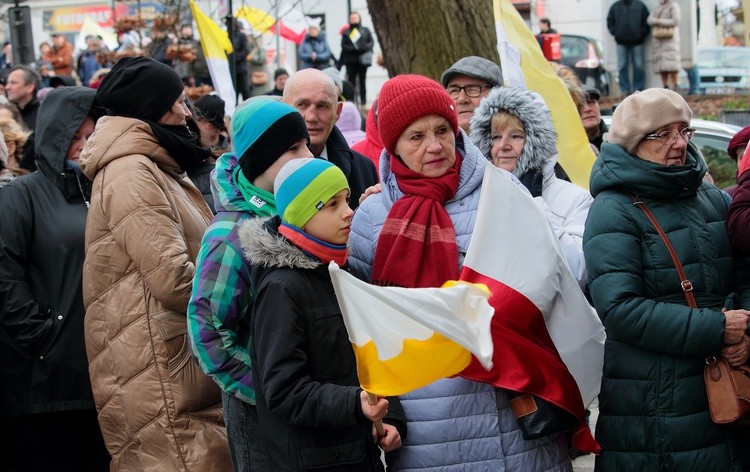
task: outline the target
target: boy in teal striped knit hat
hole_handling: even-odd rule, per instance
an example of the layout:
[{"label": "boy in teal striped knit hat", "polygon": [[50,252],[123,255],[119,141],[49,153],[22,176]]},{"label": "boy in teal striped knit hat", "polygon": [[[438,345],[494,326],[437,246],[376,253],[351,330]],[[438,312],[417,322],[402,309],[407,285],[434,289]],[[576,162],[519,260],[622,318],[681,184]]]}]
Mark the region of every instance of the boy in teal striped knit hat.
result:
[{"label": "boy in teal striped knit hat", "polygon": [[250,101],[235,112],[231,125],[235,152],[221,155],[213,171],[211,185],[217,213],[204,236],[197,260],[193,291],[188,307],[188,334],[193,352],[200,366],[223,390],[224,415],[234,468],[238,471],[257,470],[270,471],[259,434],[248,344],[249,334],[247,315],[253,301],[249,265],[243,258],[239,243],[238,228],[241,223],[259,216],[263,218],[276,215],[276,204],[273,192],[273,181],[283,164],[295,158],[308,158],[312,156],[308,148],[309,136],[303,118],[293,107],[275,100],[261,97]]},{"label": "boy in teal striped knit hat", "polygon": [[[339,470],[384,471],[378,446],[387,452],[398,448],[405,433],[405,422],[398,398],[379,398],[373,406],[359,384],[355,359],[328,271],[329,261],[344,266],[353,212],[348,204],[349,185],[342,171],[332,163],[321,159],[295,159],[282,166],[273,184],[279,216],[265,220],[257,219],[244,222],[239,232],[243,253],[251,265],[251,281],[257,293],[250,318],[251,354],[258,416],[266,439],[268,456],[273,470],[303,470],[300,466],[312,463],[321,470]],[[383,420],[385,435],[379,438],[373,432],[373,421]]]}]

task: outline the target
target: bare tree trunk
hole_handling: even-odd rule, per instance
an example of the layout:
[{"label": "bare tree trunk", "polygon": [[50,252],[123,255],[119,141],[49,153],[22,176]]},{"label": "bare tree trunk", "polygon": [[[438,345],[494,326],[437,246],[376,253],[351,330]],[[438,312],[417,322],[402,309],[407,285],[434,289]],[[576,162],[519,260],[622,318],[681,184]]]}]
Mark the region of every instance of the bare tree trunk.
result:
[{"label": "bare tree trunk", "polygon": [[390,76],[406,73],[416,73],[428,76],[438,80],[443,71],[461,57],[472,55],[484,57],[499,63],[499,58],[496,47],[496,39],[492,0],[367,0],[368,7],[380,45],[384,55],[386,68]]}]

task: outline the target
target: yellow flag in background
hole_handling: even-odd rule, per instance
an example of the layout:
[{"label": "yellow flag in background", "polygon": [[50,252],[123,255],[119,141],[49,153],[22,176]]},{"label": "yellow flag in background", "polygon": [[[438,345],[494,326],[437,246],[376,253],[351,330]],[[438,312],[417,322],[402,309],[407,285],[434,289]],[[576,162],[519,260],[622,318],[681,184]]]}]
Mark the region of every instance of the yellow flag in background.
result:
[{"label": "yellow flag in background", "polygon": [[267,12],[259,8],[248,6],[242,6],[236,13],[236,17],[246,20],[257,34],[262,34],[273,29],[276,23],[276,18],[272,16]]},{"label": "yellow flag in background", "polygon": [[558,161],[567,173],[572,182],[586,189],[589,187],[589,178],[595,155],[590,145],[576,108],[563,82],[554,71],[543,55],[536,39],[510,0],[494,0],[494,13],[500,58],[505,86],[516,86],[537,92],[543,97],[550,110],[557,135]]},{"label": "yellow flag in background", "polygon": [[207,64],[214,88],[219,96],[225,103],[225,114],[231,117],[234,112],[237,97],[230,71],[227,54],[232,52],[233,48],[227,32],[223,30],[195,4],[194,0],[190,0],[189,5],[197,26],[201,45]]}]

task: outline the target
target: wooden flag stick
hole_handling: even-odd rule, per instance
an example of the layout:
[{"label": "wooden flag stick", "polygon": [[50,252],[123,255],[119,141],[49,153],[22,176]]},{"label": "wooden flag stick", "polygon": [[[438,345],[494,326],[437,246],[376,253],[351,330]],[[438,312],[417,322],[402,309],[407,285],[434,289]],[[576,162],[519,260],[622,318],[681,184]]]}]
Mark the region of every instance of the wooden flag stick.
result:
[{"label": "wooden flag stick", "polygon": [[[378,420],[374,422],[374,425],[379,438],[385,436],[385,433],[382,420]],[[368,392],[367,393],[369,405],[373,405],[377,404],[377,399],[376,395]]]}]

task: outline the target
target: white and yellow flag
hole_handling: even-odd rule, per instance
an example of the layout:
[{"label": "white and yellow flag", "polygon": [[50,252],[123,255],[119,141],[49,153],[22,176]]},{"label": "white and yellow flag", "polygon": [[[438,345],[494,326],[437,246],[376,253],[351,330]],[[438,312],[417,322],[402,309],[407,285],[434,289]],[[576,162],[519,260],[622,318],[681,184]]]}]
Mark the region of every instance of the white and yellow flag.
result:
[{"label": "white and yellow flag", "polygon": [[189,5],[197,26],[201,44],[213,84],[214,88],[219,96],[225,103],[225,114],[231,117],[234,112],[237,97],[230,71],[227,55],[233,51],[232,45],[227,32],[223,30],[195,4],[194,0],[190,0]]},{"label": "white and yellow flag", "polygon": [[440,379],[458,374],[472,362],[472,354],[487,370],[492,367],[493,344],[490,335],[490,322],[494,312],[488,301],[489,291],[480,285],[448,282],[444,288],[408,288],[375,286],[359,280],[331,262],[329,270],[345,323],[355,354],[360,385],[368,392],[383,396],[395,396],[404,394]]},{"label": "white and yellow flag", "polygon": [[559,154],[558,161],[570,178],[572,182],[588,190],[590,172],[595,159],[594,153],[590,146],[577,110],[564,84],[546,60],[536,39],[510,0],[494,0],[494,10],[498,48],[505,85],[523,88],[539,93],[545,101],[551,113],[555,129],[558,135],[557,146]]}]

